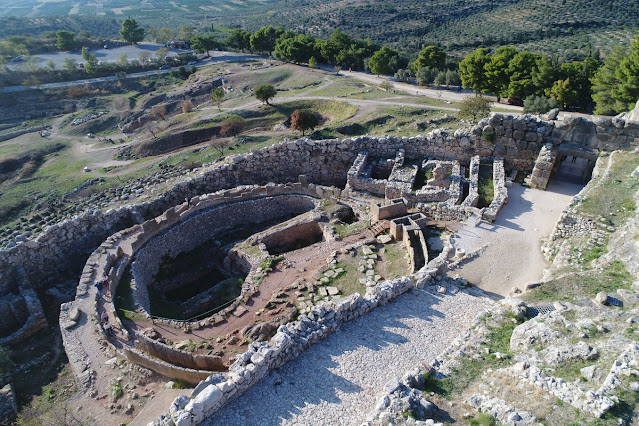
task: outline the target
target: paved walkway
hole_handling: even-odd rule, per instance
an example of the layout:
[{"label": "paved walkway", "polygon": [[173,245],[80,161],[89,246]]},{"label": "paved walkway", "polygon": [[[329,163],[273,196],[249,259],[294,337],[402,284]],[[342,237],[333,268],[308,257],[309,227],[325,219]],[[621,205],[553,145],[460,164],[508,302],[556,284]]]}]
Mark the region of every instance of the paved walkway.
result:
[{"label": "paved walkway", "polygon": [[392,302],[342,326],[341,330],[314,345],[294,360],[268,375],[258,384],[210,418],[205,424],[210,425],[352,425],[361,424],[373,409],[385,383],[394,377],[400,377],[411,369],[427,363],[444,350],[451,341],[467,328],[474,317],[491,303],[487,298],[474,296],[464,292],[453,295],[439,295],[431,287],[424,290],[413,290]]},{"label": "paved walkway", "polygon": [[563,210],[567,207],[574,196],[583,186],[569,183],[551,181],[546,191],[527,188],[515,183],[508,190],[509,199],[494,223],[481,222],[477,227],[465,225],[459,229],[454,239],[455,248],[463,249],[468,253],[485,247],[480,255],[466,262],[459,269],[449,272],[453,277],[457,274],[486,291],[504,297],[512,288],[517,287],[523,290],[526,283],[540,280],[543,274],[543,270],[549,266],[544,260],[540,247],[540,239],[550,235]]}]

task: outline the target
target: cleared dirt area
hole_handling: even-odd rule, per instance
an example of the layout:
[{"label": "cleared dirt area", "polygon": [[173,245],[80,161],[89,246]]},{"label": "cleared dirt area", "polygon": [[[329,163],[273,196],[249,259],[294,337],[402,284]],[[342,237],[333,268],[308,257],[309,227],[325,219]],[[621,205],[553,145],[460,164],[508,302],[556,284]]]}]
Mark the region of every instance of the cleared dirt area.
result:
[{"label": "cleared dirt area", "polygon": [[479,250],[479,255],[461,264],[459,268],[450,272],[453,276],[457,274],[497,297],[505,296],[515,287],[523,289],[527,283],[542,279],[543,271],[548,265],[542,255],[540,248],[540,239],[549,236],[561,213],[583,186],[561,182],[551,182],[546,191],[527,188],[515,183],[508,190],[509,199],[494,223],[481,222],[476,228],[466,224],[461,227],[453,239],[455,248],[469,253]]}]

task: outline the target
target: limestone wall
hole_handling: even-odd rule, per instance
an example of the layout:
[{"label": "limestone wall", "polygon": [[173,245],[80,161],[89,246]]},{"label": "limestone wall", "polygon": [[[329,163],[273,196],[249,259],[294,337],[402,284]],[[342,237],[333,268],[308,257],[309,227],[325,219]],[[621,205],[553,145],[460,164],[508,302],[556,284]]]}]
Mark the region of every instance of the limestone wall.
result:
[{"label": "limestone wall", "polygon": [[151,237],[135,254],[131,269],[132,276],[135,283],[133,290],[133,296],[135,301],[147,314],[151,314],[148,290],[165,256],[175,258],[178,254],[189,251],[214,238],[216,234],[233,228],[246,223],[258,223],[292,215],[302,214],[315,208],[316,204],[311,198],[301,195],[283,195],[229,203],[206,210],[202,210],[177,223],[159,234]]},{"label": "limestone wall", "polygon": [[[46,288],[56,283],[60,276],[79,273],[90,252],[110,235],[159,215],[166,210],[183,202],[185,197],[191,197],[248,184],[280,183],[296,181],[299,175],[305,175],[309,182],[325,185],[343,186],[346,182],[347,173],[359,152],[366,151],[372,156],[392,158],[400,149],[404,149],[406,159],[419,159],[429,157],[467,162],[474,156],[489,157],[503,157],[505,167],[531,172],[542,145],[549,142],[558,150],[574,150],[586,152],[595,157],[600,150],[629,149],[639,145],[639,123],[619,119],[594,118],[592,122],[582,117],[566,116],[562,121],[544,121],[537,117],[495,114],[490,118],[483,120],[474,128],[457,130],[453,135],[437,130],[427,135],[405,138],[394,136],[374,137],[366,136],[337,140],[315,141],[307,139],[281,143],[242,155],[231,156],[229,163],[196,172],[154,200],[107,211],[90,210],[68,221],[48,227],[43,234],[16,237],[0,251],[0,299],[18,285],[16,270],[22,270],[28,282],[35,287]],[[435,206],[430,209],[439,211],[443,217],[447,214],[445,207]]]},{"label": "limestone wall", "polygon": [[394,280],[382,282],[369,289],[364,297],[357,293],[336,301],[326,302],[313,308],[308,315],[301,315],[299,320],[282,326],[269,342],[254,342],[249,345],[248,351],[241,355],[230,368],[226,380],[221,382],[214,380],[202,382],[189,397],[179,397],[173,402],[169,413],[161,416],[156,424],[168,424],[193,425],[198,424],[258,382],[272,370],[295,358],[308,347],[337,330],[341,323],[354,319],[366,313],[415,286],[414,282],[406,277]]},{"label": "limestone wall", "polygon": [[[194,356],[183,351],[136,336],[142,340],[136,347],[124,345],[121,349],[111,345],[101,325],[97,294],[94,284],[104,276],[111,277],[110,293],[115,295],[121,277],[136,251],[140,249],[144,244],[182,220],[188,222],[190,218],[207,217],[207,212],[216,210],[214,206],[220,206],[219,210],[233,203],[242,203],[255,198],[262,199],[268,195],[273,195],[269,199],[276,198],[283,208],[295,208],[288,203],[297,203],[298,207],[306,205],[302,210],[315,207],[314,202],[307,197],[339,198],[340,192],[337,188],[327,188],[314,185],[288,184],[290,185],[271,185],[264,187],[241,187],[231,191],[224,191],[193,198],[189,207],[185,204],[168,210],[158,217],[114,234],[106,239],[91,255],[84,267],[82,275],[76,291],[76,300],[61,306],[60,323],[64,345],[77,380],[82,387],[90,388],[93,378],[86,366],[86,354],[80,334],[81,327],[77,319],[71,319],[70,315],[74,308],[83,305],[86,311],[87,305],[83,301],[89,297],[91,310],[83,313],[80,320],[86,326],[89,321],[94,324],[97,331],[95,338],[104,340],[118,354],[168,377],[176,378],[196,384],[210,373],[202,369],[206,366],[217,369],[219,359]],[[227,308],[207,319],[211,324],[221,321],[233,311],[241,301],[242,297],[251,295],[256,288],[247,277],[242,289],[242,294]],[[128,336],[118,318],[113,302],[105,301],[104,307],[118,323],[118,327]],[[166,359],[177,363],[184,363],[186,367],[169,363]],[[150,351],[145,354],[137,348]],[[177,326],[187,325],[176,321]]]},{"label": "limestone wall", "polygon": [[493,162],[493,177],[494,195],[493,200],[487,209],[484,211],[483,218],[490,221],[494,221],[502,207],[508,202],[508,194],[506,184],[506,177],[503,159],[498,159]]}]

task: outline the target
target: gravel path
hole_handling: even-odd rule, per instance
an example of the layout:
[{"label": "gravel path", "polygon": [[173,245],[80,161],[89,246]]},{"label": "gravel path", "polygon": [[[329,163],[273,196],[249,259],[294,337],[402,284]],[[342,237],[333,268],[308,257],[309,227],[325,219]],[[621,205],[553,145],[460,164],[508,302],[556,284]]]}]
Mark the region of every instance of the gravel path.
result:
[{"label": "gravel path", "polygon": [[473,318],[491,303],[487,298],[474,296],[465,292],[449,295],[437,294],[432,287],[423,290],[415,289],[392,302],[342,326],[341,330],[311,347],[299,357],[267,376],[258,384],[210,418],[205,425],[359,425],[373,409],[384,384],[394,377],[400,377],[412,368],[429,362],[469,325]]},{"label": "gravel path", "polygon": [[509,199],[494,223],[481,222],[476,228],[466,225],[459,229],[454,239],[455,248],[463,249],[468,253],[485,247],[478,256],[462,264],[460,268],[451,272],[452,277],[456,274],[487,291],[504,297],[512,288],[517,287],[523,290],[526,283],[540,280],[547,265],[540,250],[540,239],[550,235],[563,210],[567,207],[573,196],[584,186],[563,182],[552,182],[546,191],[527,188],[515,183],[508,190]]}]

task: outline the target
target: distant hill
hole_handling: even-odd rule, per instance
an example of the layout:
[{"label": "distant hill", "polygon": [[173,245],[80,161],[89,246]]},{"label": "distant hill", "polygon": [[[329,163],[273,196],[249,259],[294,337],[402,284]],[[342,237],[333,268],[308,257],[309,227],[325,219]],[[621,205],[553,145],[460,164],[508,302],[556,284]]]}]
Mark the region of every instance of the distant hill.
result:
[{"label": "distant hill", "polygon": [[[108,36],[117,33],[117,23],[127,17],[134,17],[148,27],[188,24],[207,29],[211,26],[240,27],[253,31],[265,25],[273,25],[326,38],[336,27],[352,36],[360,38],[369,37],[375,41],[413,52],[428,44],[440,44],[448,50],[462,54],[481,46],[492,48],[506,44],[545,53],[576,59],[591,49],[600,49],[604,54],[614,46],[629,43],[639,28],[639,1],[629,0],[356,0],[269,0],[265,1],[245,0],[146,0],[138,3],[128,0],[108,0],[99,3],[86,0],[64,0],[53,2],[40,2],[36,0],[4,0],[0,6],[0,17],[13,16],[30,17],[14,21],[22,24],[8,27],[0,20],[0,37],[12,31],[36,32],[60,28],[77,30],[69,25],[81,25],[93,33]],[[68,17],[63,20],[39,19],[51,15],[62,15]],[[104,25],[97,24],[101,20],[105,21]]]}]

